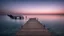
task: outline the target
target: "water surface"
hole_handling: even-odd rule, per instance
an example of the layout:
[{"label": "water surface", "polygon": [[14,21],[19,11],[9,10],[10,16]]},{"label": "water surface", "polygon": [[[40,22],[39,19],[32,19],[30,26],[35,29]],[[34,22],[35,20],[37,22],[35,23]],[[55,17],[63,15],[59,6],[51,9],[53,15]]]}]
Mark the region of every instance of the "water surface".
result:
[{"label": "water surface", "polygon": [[40,23],[42,23],[43,26],[43,23],[46,27],[47,29],[48,27],[49,32],[53,32],[56,36],[64,36],[64,16],[60,15],[24,15],[23,14],[24,18],[23,20],[16,19],[18,20],[12,19],[6,15],[0,15],[0,27],[1,31],[0,29],[0,35],[6,36],[4,35],[9,36],[15,36],[15,34],[19,29],[20,31],[21,26],[23,26],[26,22],[27,20],[28,22],[29,18],[37,18]]}]

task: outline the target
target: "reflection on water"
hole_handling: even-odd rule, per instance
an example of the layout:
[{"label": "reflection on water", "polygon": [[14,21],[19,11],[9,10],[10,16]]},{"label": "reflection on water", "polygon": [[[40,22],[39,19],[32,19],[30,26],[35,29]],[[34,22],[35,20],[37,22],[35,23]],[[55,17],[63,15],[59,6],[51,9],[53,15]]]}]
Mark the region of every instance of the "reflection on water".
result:
[{"label": "reflection on water", "polygon": [[9,17],[5,15],[0,15],[0,36],[12,36],[13,35],[14,36],[15,35],[16,31],[20,30],[20,28],[24,23],[26,21],[22,20],[16,20],[12,19]]},{"label": "reflection on water", "polygon": [[37,18],[39,22],[40,20],[40,23],[45,24],[46,28],[49,28],[49,31],[54,33],[58,36],[64,36],[64,16],[56,15],[24,15],[24,20],[17,20],[11,19],[7,16],[4,15],[3,17],[1,14],[0,19],[0,27],[1,31],[0,29],[0,35],[4,34],[7,35],[5,34],[10,35],[12,34],[17,32],[15,31],[17,31],[21,28],[20,27],[24,25],[25,22],[26,24],[26,20],[27,22],[29,18]]}]

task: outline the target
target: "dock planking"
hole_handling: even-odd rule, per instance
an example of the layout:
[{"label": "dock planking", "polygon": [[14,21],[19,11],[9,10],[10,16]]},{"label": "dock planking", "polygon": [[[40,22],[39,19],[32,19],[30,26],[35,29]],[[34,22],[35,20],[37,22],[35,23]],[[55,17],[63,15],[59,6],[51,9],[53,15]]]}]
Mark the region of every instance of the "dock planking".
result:
[{"label": "dock planking", "polygon": [[48,31],[45,27],[45,25],[43,25],[35,18],[30,18],[23,26],[21,30],[19,30],[16,34],[16,36],[51,36],[51,33],[49,32]]}]

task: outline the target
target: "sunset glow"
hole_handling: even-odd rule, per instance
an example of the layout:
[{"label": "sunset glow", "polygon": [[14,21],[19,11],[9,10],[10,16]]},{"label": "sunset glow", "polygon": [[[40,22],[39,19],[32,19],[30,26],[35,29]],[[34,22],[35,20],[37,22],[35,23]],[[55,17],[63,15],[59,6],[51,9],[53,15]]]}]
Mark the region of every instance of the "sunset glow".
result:
[{"label": "sunset glow", "polygon": [[3,5],[2,10],[4,11],[5,10],[7,12],[18,13],[22,13],[20,14],[24,13],[27,14],[25,13],[32,14],[36,14],[41,13],[43,14],[46,13],[44,14],[49,13],[64,13],[64,9],[63,2],[57,1],[59,2],[55,2],[49,1],[51,2],[44,1],[46,2],[42,1],[43,2],[39,1],[34,2],[32,1],[33,2],[30,1],[26,2],[28,1],[23,2],[21,1],[19,2],[20,1],[16,2],[17,3],[13,2],[3,3],[2,7]]}]

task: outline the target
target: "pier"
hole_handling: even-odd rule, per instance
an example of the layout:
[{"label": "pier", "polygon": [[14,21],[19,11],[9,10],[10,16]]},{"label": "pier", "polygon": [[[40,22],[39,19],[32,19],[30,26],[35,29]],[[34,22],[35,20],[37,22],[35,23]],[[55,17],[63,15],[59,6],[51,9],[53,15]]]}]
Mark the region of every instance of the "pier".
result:
[{"label": "pier", "polygon": [[34,18],[30,18],[22,27],[21,30],[19,30],[16,34],[16,36],[52,36],[50,32],[49,33],[46,27],[45,29],[45,25],[43,25],[37,20],[39,19]]}]

